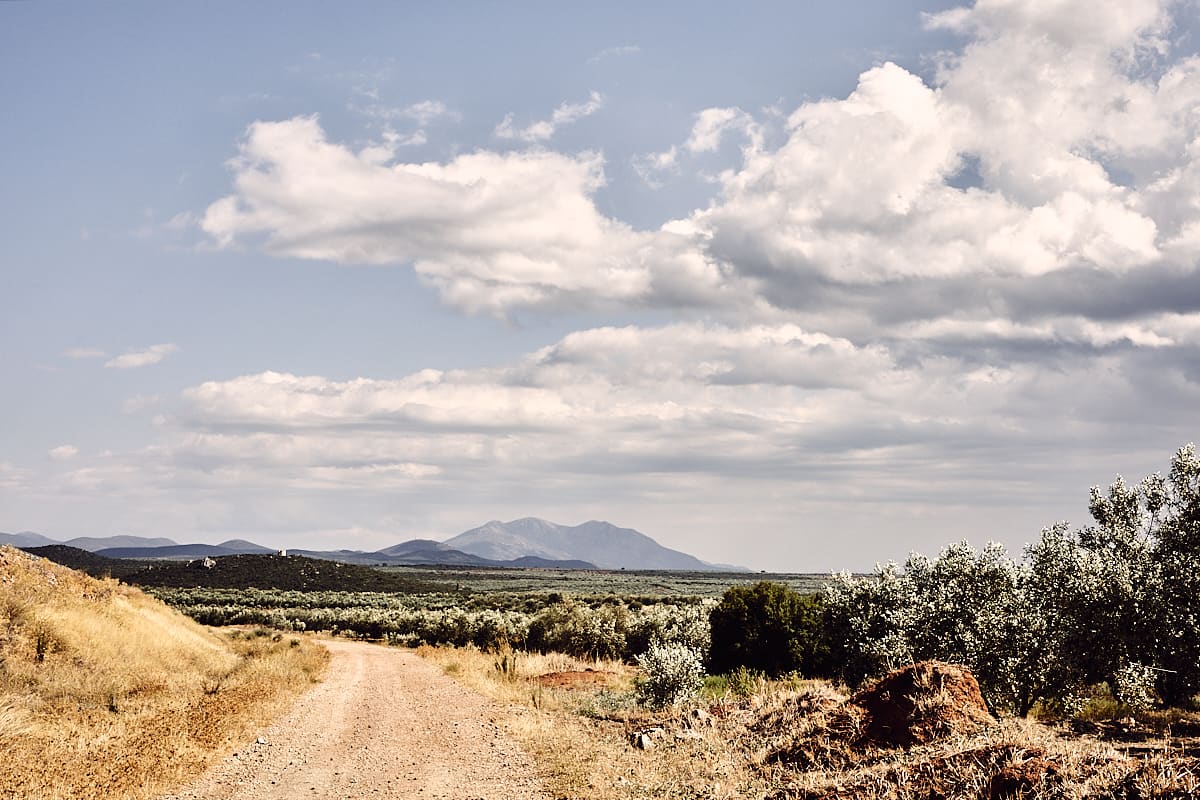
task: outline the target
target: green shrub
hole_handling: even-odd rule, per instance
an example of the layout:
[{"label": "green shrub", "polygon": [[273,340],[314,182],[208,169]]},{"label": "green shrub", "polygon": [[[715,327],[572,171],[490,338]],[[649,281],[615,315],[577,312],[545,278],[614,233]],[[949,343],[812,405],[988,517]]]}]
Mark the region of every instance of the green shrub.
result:
[{"label": "green shrub", "polygon": [[725,592],[720,602],[709,614],[711,637],[709,660],[710,671],[723,673],[743,667],[775,677],[795,670],[810,676],[825,674],[829,648],[825,627],[823,603],[819,597],[801,594],[781,584],[763,580],[751,586],[733,586]]}]

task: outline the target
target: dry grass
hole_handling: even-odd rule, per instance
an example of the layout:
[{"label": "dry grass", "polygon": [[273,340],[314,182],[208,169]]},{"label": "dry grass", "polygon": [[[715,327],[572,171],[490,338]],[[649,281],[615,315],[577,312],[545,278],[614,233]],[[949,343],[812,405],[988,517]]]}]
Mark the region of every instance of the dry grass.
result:
[{"label": "dry grass", "polygon": [[229,744],[272,715],[323,672],[329,654],[313,642],[292,637],[216,634],[137,590],[110,580],[97,580],[9,548],[0,548],[0,752],[0,798],[145,798],[198,772]]},{"label": "dry grass", "polygon": [[[477,650],[422,646],[417,653],[441,665],[448,675],[510,706],[506,726],[541,766],[542,778],[553,796],[594,800],[626,800],[630,798],[733,798],[763,796],[772,785],[747,759],[745,753],[728,746],[714,728],[696,730],[694,739],[681,721],[682,711],[646,712],[633,702],[633,684],[638,670],[618,662],[585,662],[563,655],[516,654],[515,670],[496,669],[506,654],[483,653]],[[590,669],[615,675],[606,687],[585,681],[569,686],[546,686],[535,678],[551,673],[582,672]],[[653,750],[644,751],[630,745],[633,732],[662,727],[663,734],[655,734]]]},{"label": "dry grass", "polygon": [[[652,714],[635,706],[630,693],[634,670],[617,664],[583,664],[563,656],[516,656],[515,668],[497,669],[498,664],[513,664],[509,655],[423,646],[419,651],[459,680],[509,705],[506,727],[541,764],[543,779],[554,796],[595,800],[632,800],[636,798],[862,798],[866,800],[986,800],[1010,797],[1064,800],[1187,798],[1200,796],[1200,764],[1177,739],[1135,751],[1030,720],[1009,720],[968,735],[951,736],[908,748],[872,746],[856,734],[860,721],[847,709],[845,694],[823,682],[762,682],[750,698],[726,696],[708,704],[712,724],[688,726],[683,711]],[[622,679],[613,687],[582,683],[571,688],[543,686],[537,675],[589,668],[616,672]],[[632,746],[631,733],[661,727],[649,751]]]}]

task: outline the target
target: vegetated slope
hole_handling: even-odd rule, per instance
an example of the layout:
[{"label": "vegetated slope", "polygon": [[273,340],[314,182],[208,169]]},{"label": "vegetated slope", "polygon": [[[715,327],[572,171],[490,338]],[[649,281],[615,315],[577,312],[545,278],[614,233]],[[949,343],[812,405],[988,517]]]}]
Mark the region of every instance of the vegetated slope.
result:
[{"label": "vegetated slope", "polygon": [[447,540],[446,546],[495,560],[512,560],[527,556],[558,560],[581,560],[605,569],[668,570],[711,570],[719,568],[685,553],[664,547],[648,536],[632,529],[618,527],[607,522],[591,521],[575,526],[564,526],[536,518],[525,518],[508,522],[493,521]]},{"label": "vegetated slope", "polygon": [[99,580],[9,547],[0,547],[0,753],[0,798],[133,798],[147,796],[199,770],[230,742],[272,713],[322,673],[328,655],[313,643],[276,640],[269,636],[232,639],[212,632],[134,588],[109,580]]},{"label": "vegetated slope", "polygon": [[107,558],[74,548],[57,545],[40,548],[31,548],[26,551],[97,576],[111,576],[137,585],[162,587],[247,588],[317,591],[361,591],[415,593],[444,591],[444,586],[362,566],[298,556],[242,554],[188,562],[166,561],[142,561]]},{"label": "vegetated slope", "polygon": [[99,555],[111,558],[140,559],[167,559],[182,560],[242,554],[266,554],[276,552],[256,545],[246,547],[231,547],[224,545],[196,544],[185,544],[159,547],[115,547],[92,551]]}]

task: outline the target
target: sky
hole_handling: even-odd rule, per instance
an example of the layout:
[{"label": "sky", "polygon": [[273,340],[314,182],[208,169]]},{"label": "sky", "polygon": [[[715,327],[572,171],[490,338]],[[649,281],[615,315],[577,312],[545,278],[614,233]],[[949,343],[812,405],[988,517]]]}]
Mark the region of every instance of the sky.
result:
[{"label": "sky", "polygon": [[276,547],[377,549],[412,538],[445,539],[490,520],[537,516],[568,525],[601,518],[707,560],[775,571],[861,570],[961,540],[1020,548],[1057,520],[1086,525],[1088,487],[1166,469],[1175,450],[1196,438],[1200,393],[1200,6],[1193,0],[980,0],[973,4],[857,0],[843,3],[359,3],[339,8],[313,2],[73,4],[33,0],[0,3],[0,527],[60,538],[129,534],[205,543],[240,537]]}]

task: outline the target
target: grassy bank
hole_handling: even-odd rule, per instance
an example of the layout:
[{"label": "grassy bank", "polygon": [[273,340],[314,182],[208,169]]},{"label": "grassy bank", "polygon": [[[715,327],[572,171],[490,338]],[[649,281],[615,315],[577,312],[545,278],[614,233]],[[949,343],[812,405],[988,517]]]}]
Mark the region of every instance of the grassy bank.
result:
[{"label": "grassy bank", "polygon": [[196,773],[322,674],[329,655],[315,642],[273,634],[214,633],[139,591],[110,580],[98,580],[9,548],[0,548],[0,752],[0,798],[146,798]]}]

